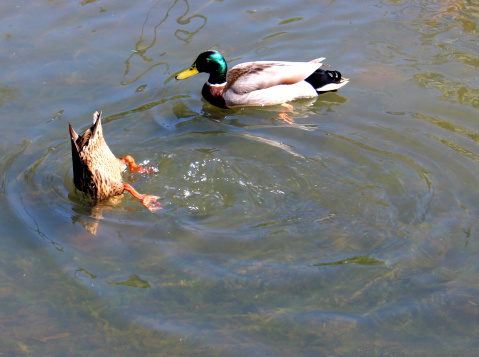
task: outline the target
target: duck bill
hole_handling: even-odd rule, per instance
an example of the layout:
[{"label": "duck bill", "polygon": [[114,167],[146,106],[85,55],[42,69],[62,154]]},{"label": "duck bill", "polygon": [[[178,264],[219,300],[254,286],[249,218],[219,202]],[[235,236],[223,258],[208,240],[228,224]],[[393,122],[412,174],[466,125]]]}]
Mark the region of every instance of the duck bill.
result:
[{"label": "duck bill", "polygon": [[198,68],[197,70],[195,63],[194,65],[187,69],[179,73],[175,78],[178,80],[186,79],[199,73]]}]

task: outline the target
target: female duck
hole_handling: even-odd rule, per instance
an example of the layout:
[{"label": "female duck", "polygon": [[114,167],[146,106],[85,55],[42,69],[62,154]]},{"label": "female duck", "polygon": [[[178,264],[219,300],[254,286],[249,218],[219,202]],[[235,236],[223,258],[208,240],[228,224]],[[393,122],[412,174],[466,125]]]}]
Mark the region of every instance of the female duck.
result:
[{"label": "female duck", "polygon": [[190,68],[181,72],[175,78],[179,80],[187,78],[202,72],[209,73],[209,78],[203,87],[202,94],[206,100],[217,107],[229,108],[237,106],[260,106],[282,104],[300,98],[314,97],[323,92],[336,90],[348,83],[348,79],[342,77],[339,71],[326,71],[319,68],[323,65],[321,61],[325,58],[320,58],[307,62],[293,62],[265,61],[249,62],[236,65],[228,71],[226,61],[218,51],[208,51],[201,53]]},{"label": "female duck", "polygon": [[128,162],[131,171],[138,172],[148,172],[149,170],[144,168],[140,165],[136,165],[132,157],[128,156],[121,158],[116,158],[104,140],[101,123],[101,113],[95,112],[93,116],[93,124],[83,135],[79,136],[69,123],[72,154],[74,183],[77,189],[87,194],[96,200],[101,200],[108,197],[122,194],[125,190],[130,192],[134,197],[141,200],[143,205],[152,212],[161,208],[161,204],[157,201],[160,197],[141,194],[128,184],[124,183],[121,174]]}]

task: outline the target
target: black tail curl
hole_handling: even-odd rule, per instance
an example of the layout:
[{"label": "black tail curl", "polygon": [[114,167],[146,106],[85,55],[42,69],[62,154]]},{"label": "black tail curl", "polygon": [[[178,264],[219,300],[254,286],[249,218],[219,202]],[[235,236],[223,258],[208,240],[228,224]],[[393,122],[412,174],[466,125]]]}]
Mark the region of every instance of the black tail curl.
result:
[{"label": "black tail curl", "polygon": [[304,80],[311,84],[317,91],[321,91],[321,87],[331,83],[338,83],[341,81],[342,77],[341,73],[338,71],[333,70],[333,71],[317,69],[314,73],[312,73],[309,77]]}]

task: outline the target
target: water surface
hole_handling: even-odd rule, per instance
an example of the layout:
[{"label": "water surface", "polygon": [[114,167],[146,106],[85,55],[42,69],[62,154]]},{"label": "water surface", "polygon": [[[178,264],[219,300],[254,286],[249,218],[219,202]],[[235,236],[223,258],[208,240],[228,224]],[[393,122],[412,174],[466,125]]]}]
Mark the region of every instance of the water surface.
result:
[{"label": "water surface", "polygon": [[[479,3],[472,1],[330,1],[326,2],[254,1],[161,1],[6,2],[1,4],[0,47],[0,112],[3,132],[0,150],[2,229],[0,308],[0,350],[8,356],[295,356],[424,356],[477,355],[479,349],[477,255],[478,150],[479,64],[477,53]],[[178,82],[173,75],[190,65],[199,53],[209,48],[221,50],[231,65],[250,60],[308,60],[320,57],[352,81],[340,91],[293,103],[292,126],[277,119],[280,107],[225,110],[212,107],[200,97],[205,75]],[[159,170],[151,174],[123,174],[138,191],[159,196],[164,209],[152,214],[128,194],[94,206],[74,189],[68,123],[80,132],[89,125],[93,111],[102,109],[104,135],[112,151],[155,166]]]}]

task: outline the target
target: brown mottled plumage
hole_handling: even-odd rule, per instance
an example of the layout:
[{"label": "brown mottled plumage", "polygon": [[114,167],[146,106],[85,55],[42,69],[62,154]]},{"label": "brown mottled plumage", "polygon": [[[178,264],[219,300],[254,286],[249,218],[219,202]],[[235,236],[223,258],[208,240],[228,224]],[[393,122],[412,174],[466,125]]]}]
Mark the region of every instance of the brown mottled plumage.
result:
[{"label": "brown mottled plumage", "polygon": [[125,190],[129,191],[134,197],[140,199],[145,207],[152,212],[162,207],[157,201],[160,197],[140,194],[136,191],[128,184],[123,183],[122,172],[128,162],[131,171],[142,172],[149,172],[140,166],[135,164],[133,159],[129,156],[122,158],[116,158],[104,140],[101,123],[101,113],[95,112],[93,116],[93,125],[80,136],[74,131],[70,123],[69,128],[71,140],[71,146],[72,154],[74,183],[77,189],[87,194],[92,198],[96,200],[101,200],[105,198],[122,194]]}]

